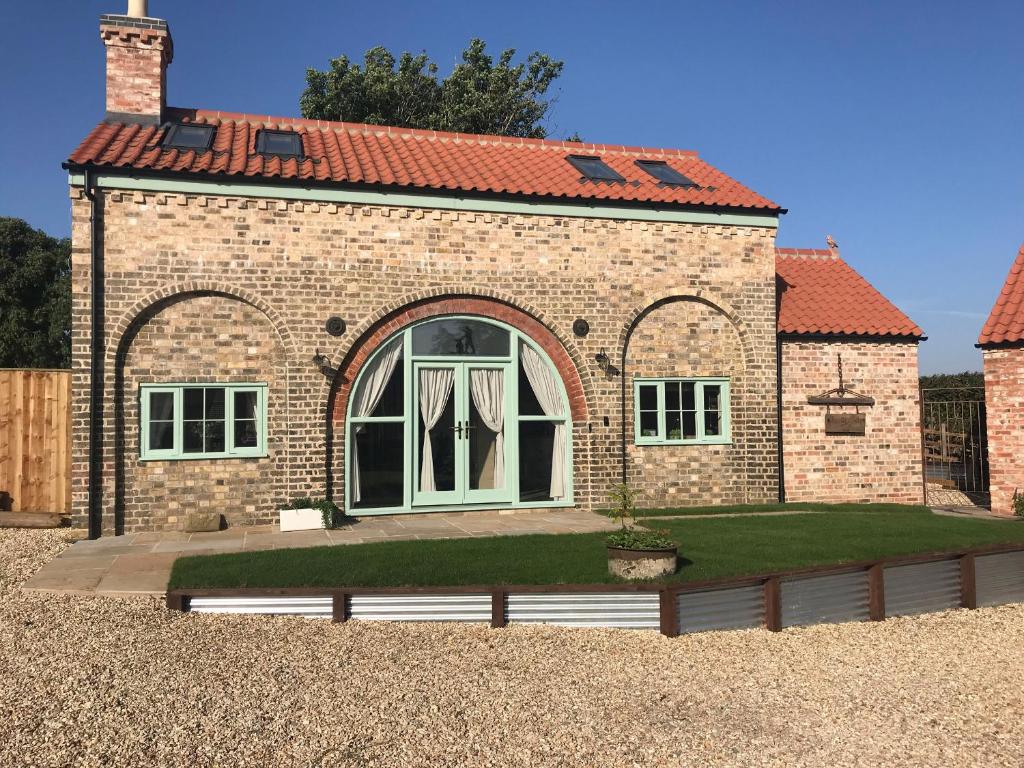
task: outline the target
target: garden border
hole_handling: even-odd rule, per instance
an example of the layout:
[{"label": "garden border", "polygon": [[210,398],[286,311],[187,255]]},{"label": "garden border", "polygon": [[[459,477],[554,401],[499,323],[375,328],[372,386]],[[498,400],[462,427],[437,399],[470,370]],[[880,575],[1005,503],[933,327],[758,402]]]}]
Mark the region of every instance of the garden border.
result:
[{"label": "garden border", "polygon": [[[592,626],[624,626],[623,620],[633,621],[650,601],[639,596],[658,595],[658,630],[669,638],[680,634],[680,597],[704,592],[728,598],[731,591],[761,587],[759,606],[745,605],[742,617],[728,599],[704,604],[696,631],[737,626],[763,626],[773,632],[788,626],[854,620],[882,621],[890,615],[886,609],[886,577],[888,569],[957,561],[958,594],[950,595],[951,585],[917,574],[902,571],[916,595],[949,608],[958,607],[973,609],[979,606],[979,591],[987,597],[980,604],[991,605],[1024,601],[1024,545],[1016,544],[948,551],[794,569],[734,578],[709,580],[677,584],[576,584],[394,587],[316,587],[171,589],[166,593],[166,608],[187,613],[194,598],[250,599],[270,604],[270,610],[231,610],[229,605],[217,612],[274,613],[273,600],[331,597],[331,620],[341,623],[352,618],[352,598],[383,597],[445,597],[490,595],[490,625],[496,628],[520,621],[509,619],[509,596],[565,595],[565,601],[555,601],[545,615],[554,615],[556,623]],[[586,605],[603,595],[618,603],[615,607]],[[844,588],[814,591],[813,587],[835,583],[838,576]],[[841,577],[863,574],[863,582]],[[636,602],[623,599],[630,593],[638,596]],[[1014,558],[991,559],[999,555],[1018,555]],[[979,580],[978,560],[985,565]],[[482,617],[454,620],[485,621]],[[573,600],[572,596],[588,596],[587,600]],[[422,616],[423,608],[412,611]]]}]

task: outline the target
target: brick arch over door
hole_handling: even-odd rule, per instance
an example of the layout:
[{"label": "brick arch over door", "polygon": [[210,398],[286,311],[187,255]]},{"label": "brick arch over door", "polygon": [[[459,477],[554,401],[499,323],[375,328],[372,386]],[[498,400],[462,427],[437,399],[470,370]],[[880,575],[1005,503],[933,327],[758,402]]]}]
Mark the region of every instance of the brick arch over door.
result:
[{"label": "brick arch over door", "polygon": [[521,331],[545,351],[561,376],[569,401],[572,420],[577,423],[586,421],[589,413],[588,398],[589,387],[585,387],[578,365],[559,338],[546,324],[524,310],[496,298],[470,295],[448,295],[429,298],[413,303],[380,317],[366,328],[354,342],[340,365],[334,381],[329,412],[335,425],[343,424],[352,387],[364,363],[380,345],[397,332],[418,321],[449,315],[472,315],[503,322]]}]

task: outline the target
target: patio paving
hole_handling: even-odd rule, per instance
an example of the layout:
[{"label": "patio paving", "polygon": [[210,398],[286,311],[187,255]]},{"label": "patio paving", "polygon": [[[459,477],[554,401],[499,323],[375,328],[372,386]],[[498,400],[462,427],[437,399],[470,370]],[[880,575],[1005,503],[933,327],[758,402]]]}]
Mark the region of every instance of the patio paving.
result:
[{"label": "patio paving", "polygon": [[573,509],[554,510],[489,511],[365,517],[333,530],[281,532],[276,525],[240,527],[212,533],[144,532],[77,542],[44,566],[22,588],[28,590],[88,595],[160,595],[164,593],[174,559],[183,555],[208,554],[298,547],[329,546],[393,540],[463,538],[500,535],[555,534],[612,530],[615,526],[609,519],[594,513]]}]

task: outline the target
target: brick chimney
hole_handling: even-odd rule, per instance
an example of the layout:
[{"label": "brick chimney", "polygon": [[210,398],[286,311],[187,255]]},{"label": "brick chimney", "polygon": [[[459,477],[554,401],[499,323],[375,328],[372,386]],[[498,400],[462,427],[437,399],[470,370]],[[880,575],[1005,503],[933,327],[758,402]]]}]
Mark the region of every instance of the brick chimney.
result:
[{"label": "brick chimney", "polygon": [[102,15],[100,21],[100,35],[106,50],[106,118],[111,121],[154,124],[161,122],[166,105],[166,70],[173,58],[173,44],[167,21],[148,17],[147,0],[129,0],[127,15]]}]

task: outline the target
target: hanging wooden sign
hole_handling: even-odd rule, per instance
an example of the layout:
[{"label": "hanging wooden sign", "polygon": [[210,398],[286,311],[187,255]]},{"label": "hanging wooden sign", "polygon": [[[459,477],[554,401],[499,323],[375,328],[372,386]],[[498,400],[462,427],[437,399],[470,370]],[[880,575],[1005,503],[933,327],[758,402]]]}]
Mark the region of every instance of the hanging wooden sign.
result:
[{"label": "hanging wooden sign", "polygon": [[[866,431],[866,415],[860,412],[860,407],[869,407],[874,405],[874,399],[856,392],[846,387],[843,378],[841,354],[838,358],[839,387],[806,399],[809,405],[822,405],[826,406],[825,423],[825,433],[829,435],[864,435]],[[842,407],[854,407],[857,411],[853,413],[832,413],[830,408],[835,406]]]},{"label": "hanging wooden sign", "polygon": [[862,413],[826,413],[825,426],[825,433],[831,435],[864,435],[866,431],[866,415]]}]

